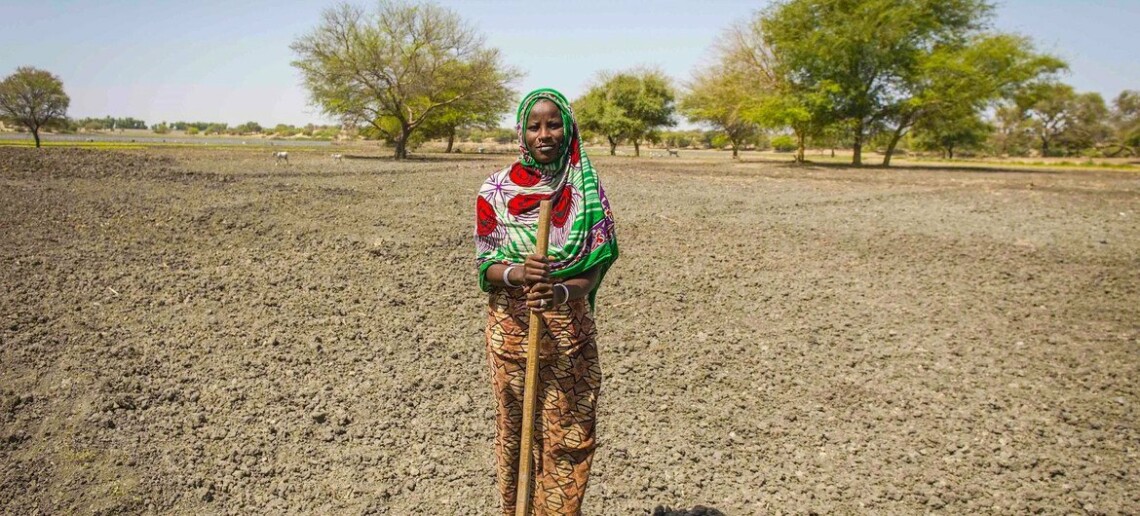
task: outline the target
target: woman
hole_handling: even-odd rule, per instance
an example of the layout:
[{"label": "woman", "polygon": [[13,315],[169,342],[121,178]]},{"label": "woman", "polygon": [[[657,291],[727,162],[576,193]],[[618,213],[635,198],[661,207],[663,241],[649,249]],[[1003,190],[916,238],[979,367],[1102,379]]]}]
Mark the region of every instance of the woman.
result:
[{"label": "woman", "polygon": [[[477,224],[475,234],[480,287],[489,294],[486,340],[494,393],[498,401],[496,449],[501,506],[504,514],[512,514],[515,506],[529,312],[541,313],[546,327],[540,342],[539,409],[535,419],[534,514],[579,514],[595,446],[595,409],[601,381],[593,313],[596,290],[618,253],[611,209],[589,160],[581,148],[580,136],[567,99],[555,90],[541,88],[525,96],[516,114],[521,157],[511,166],[492,175],[481,188],[477,200]],[[535,255],[539,200],[553,200],[548,256]]]}]

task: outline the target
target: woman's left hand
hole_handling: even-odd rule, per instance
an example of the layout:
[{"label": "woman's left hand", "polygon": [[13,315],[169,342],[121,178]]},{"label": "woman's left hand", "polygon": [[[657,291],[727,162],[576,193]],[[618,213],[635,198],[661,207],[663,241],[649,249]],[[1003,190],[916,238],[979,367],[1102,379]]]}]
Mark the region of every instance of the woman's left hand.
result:
[{"label": "woman's left hand", "polygon": [[538,313],[542,313],[553,308],[555,299],[553,284],[544,282],[538,282],[526,288],[527,304],[528,308],[533,312]]}]

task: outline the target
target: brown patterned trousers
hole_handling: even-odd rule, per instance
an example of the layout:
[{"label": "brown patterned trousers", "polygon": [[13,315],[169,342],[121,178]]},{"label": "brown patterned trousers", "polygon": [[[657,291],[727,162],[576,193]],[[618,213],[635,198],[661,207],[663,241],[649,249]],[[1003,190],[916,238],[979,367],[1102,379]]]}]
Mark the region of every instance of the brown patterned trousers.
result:
[{"label": "brown patterned trousers", "polygon": [[[592,313],[584,300],[576,300],[544,316],[546,323],[540,344],[539,387],[533,447],[533,515],[580,515],[595,447],[595,417],[601,379]],[[525,340],[528,313],[522,303],[521,291],[500,291],[491,293],[488,316],[487,347],[493,390],[497,402],[495,447],[501,507],[504,515],[514,515],[520,449],[526,361]]]}]

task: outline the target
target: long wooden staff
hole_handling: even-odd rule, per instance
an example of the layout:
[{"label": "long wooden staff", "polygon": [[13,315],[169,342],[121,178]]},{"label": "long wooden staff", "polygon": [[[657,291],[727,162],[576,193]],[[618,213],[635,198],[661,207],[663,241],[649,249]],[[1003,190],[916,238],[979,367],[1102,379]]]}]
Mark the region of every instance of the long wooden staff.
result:
[{"label": "long wooden staff", "polygon": [[[531,512],[532,484],[532,458],[533,432],[537,398],[539,363],[539,344],[544,320],[539,313],[530,312],[523,408],[523,416],[518,473],[516,489],[516,516],[529,516]],[[547,256],[551,206],[551,201],[543,199],[540,203],[536,247],[536,255]]]}]

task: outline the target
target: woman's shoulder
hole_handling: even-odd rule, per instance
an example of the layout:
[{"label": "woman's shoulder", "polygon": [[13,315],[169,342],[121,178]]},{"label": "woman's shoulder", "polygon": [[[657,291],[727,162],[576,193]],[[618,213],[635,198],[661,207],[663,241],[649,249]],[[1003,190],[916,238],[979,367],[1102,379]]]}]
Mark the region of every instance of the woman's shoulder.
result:
[{"label": "woman's shoulder", "polygon": [[484,185],[491,185],[502,184],[506,181],[510,180],[510,172],[517,162],[505,166],[490,173],[484,182]]}]

